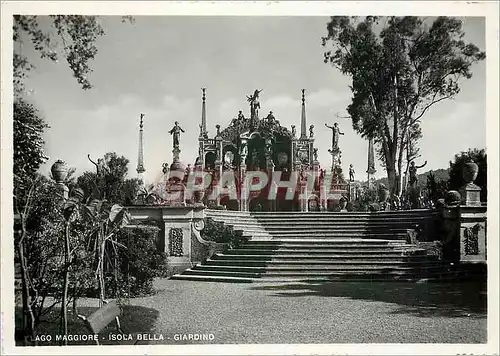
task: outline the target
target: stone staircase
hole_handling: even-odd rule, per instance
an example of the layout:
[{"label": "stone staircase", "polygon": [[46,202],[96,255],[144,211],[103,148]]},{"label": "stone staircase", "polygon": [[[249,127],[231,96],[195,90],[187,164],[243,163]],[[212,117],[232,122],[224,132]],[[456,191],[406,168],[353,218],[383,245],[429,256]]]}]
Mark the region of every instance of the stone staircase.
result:
[{"label": "stone staircase", "polygon": [[247,237],[252,240],[268,240],[272,239],[272,236],[258,220],[249,212],[242,211],[216,210],[206,209],[205,214],[207,218],[211,218],[216,221],[221,222],[232,226],[234,230],[242,231],[243,236]]},{"label": "stone staircase", "polygon": [[307,280],[340,280],[351,279],[374,280],[413,280],[425,278],[438,278],[447,272],[436,256],[428,254],[426,250],[407,242],[407,230],[432,219],[434,213],[423,210],[369,213],[297,212],[262,212],[256,213],[214,210],[206,210],[206,216],[233,226],[251,239],[240,247],[216,254],[203,263],[172,277],[174,279],[238,282]]}]

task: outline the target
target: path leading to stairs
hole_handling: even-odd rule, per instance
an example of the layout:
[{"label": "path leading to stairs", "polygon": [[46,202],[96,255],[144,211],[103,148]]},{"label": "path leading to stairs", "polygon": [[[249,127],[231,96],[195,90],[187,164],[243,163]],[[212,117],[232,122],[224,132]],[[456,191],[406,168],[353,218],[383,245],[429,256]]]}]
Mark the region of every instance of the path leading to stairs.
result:
[{"label": "path leading to stairs", "polygon": [[[486,309],[486,296],[485,287],[477,282],[433,283],[381,282],[263,283],[239,284],[208,282],[198,282],[162,279],[157,281],[158,294],[150,297],[132,299],[131,304],[157,309],[159,313],[154,332],[164,335],[165,340],[157,343],[175,344],[206,343],[230,344],[235,343],[485,343],[487,338]],[[213,334],[213,341],[176,341],[176,334]]]}]

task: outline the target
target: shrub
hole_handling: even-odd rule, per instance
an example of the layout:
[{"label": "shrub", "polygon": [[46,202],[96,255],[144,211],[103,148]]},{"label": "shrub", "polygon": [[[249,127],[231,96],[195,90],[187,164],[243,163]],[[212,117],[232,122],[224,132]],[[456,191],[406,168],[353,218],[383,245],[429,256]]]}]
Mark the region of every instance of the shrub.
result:
[{"label": "shrub", "polygon": [[432,170],[427,177],[426,187],[425,191],[427,197],[430,201],[435,202],[439,199],[444,198],[448,189],[448,181],[444,180],[438,180]]},{"label": "shrub", "polygon": [[[120,259],[119,277],[116,285],[110,285],[109,290],[114,292],[116,296],[121,295],[131,297],[147,295],[154,293],[153,284],[154,278],[167,276],[167,261],[165,253],[158,251],[157,244],[157,238],[160,230],[157,226],[140,225],[142,226],[129,227],[125,228],[118,236],[118,241],[127,247],[127,249],[121,249],[119,253],[121,254]],[[110,278],[109,283],[113,280],[111,274],[107,274]]]},{"label": "shrub", "polygon": [[371,188],[373,189],[366,190],[361,193],[358,198],[352,204],[352,210],[355,211],[368,211],[371,204],[377,202],[378,200],[378,191],[379,190]]},{"label": "shrub", "polygon": [[243,233],[239,230],[235,231],[232,226],[216,221],[211,218],[205,218],[205,228],[201,231],[201,235],[203,239],[219,243],[228,243],[230,248],[238,247],[241,243],[246,242],[248,239],[241,234]]}]

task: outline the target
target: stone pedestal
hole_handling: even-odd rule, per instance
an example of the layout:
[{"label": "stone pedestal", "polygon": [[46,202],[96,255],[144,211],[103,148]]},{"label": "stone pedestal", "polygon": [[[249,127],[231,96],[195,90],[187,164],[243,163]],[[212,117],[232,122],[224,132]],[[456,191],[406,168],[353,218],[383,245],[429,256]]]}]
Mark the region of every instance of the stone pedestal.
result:
[{"label": "stone pedestal", "polygon": [[469,183],[465,185],[459,190],[462,198],[461,204],[468,206],[481,206],[480,196],[481,188],[473,183]]},{"label": "stone pedestal", "polygon": [[181,271],[191,267],[193,263],[199,262],[192,259],[192,239],[198,224],[204,219],[204,207],[177,207],[155,206],[134,206],[128,208],[134,222],[135,221],[155,221],[164,227],[163,243],[160,244],[167,256],[167,261],[170,267],[175,267],[176,271]]},{"label": "stone pedestal", "polygon": [[185,188],[184,184],[179,181],[171,181],[167,183],[166,188],[165,201],[167,206],[177,207],[186,206]]},{"label": "stone pedestal", "polygon": [[486,231],[487,227],[486,218],[486,206],[461,206],[460,227],[460,262],[486,262],[487,258],[486,252]]},{"label": "stone pedestal", "polygon": [[69,188],[63,183],[56,183],[57,188],[59,193],[60,193],[63,200],[67,200],[69,197]]}]

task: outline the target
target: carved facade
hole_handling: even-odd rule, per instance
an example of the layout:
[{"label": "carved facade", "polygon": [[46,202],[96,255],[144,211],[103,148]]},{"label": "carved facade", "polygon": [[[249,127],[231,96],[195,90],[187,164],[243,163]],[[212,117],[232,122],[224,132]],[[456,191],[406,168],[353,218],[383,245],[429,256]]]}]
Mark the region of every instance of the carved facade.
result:
[{"label": "carved facade", "polygon": [[[282,210],[306,210],[310,208],[315,210],[326,209],[326,201],[321,202],[319,185],[320,179],[324,179],[325,173],[321,171],[320,165],[317,159],[317,150],[314,146],[314,139],[313,126],[309,126],[309,135],[306,134],[305,97],[303,89],[302,94],[302,104],[301,135],[297,137],[294,124],[290,129],[281,125],[274,115],[272,111],[265,117],[259,117],[258,110],[250,110],[250,117],[245,117],[242,111],[231,121],[230,125],[221,130],[220,125],[216,125],[216,134],[211,138],[206,129],[205,91],[203,91],[202,114],[202,121],[198,140],[199,148],[199,155],[195,164],[195,171],[202,171],[210,173],[213,178],[211,186],[204,192],[204,203],[209,207],[223,206],[231,210],[261,210],[265,211]],[[297,198],[290,200],[284,198],[285,189],[277,188],[277,199],[267,199],[269,189],[273,189],[273,182],[269,184],[259,192],[248,192],[248,183],[245,178],[248,171],[261,171],[268,175],[268,181],[272,182],[273,173],[280,171],[282,181],[295,177],[299,180],[295,195],[299,195],[304,192],[306,178],[301,172],[316,172],[319,177],[311,192],[307,192],[313,202],[302,202]],[[211,193],[225,172],[234,172],[236,193],[232,194],[221,195],[214,199],[210,199]],[[248,97],[251,108],[255,103],[254,97]]]}]

